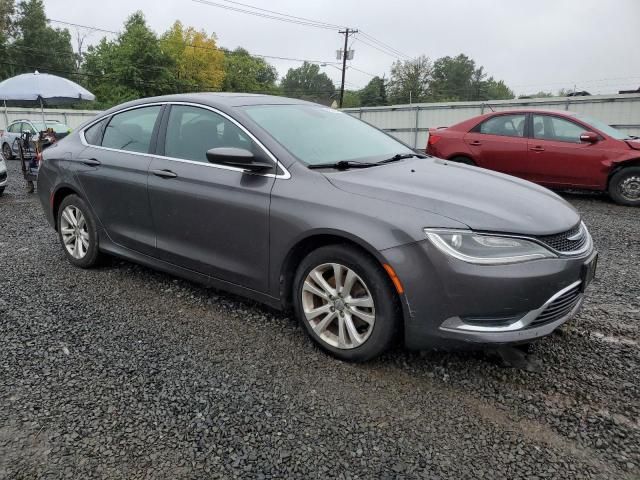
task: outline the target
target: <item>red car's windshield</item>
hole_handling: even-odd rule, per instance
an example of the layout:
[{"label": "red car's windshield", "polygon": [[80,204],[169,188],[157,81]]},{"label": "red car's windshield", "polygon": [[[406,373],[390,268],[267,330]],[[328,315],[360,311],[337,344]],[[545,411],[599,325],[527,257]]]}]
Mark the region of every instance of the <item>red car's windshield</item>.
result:
[{"label": "red car's windshield", "polygon": [[585,123],[589,125],[611,137],[619,140],[623,140],[631,138],[629,135],[616,129],[601,121],[587,115],[580,114],[576,114],[575,117]]}]

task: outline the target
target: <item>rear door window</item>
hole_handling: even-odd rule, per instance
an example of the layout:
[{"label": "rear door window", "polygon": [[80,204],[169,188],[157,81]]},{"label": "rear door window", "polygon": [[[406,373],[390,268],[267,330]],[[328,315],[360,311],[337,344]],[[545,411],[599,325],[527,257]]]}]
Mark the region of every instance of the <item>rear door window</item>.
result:
[{"label": "rear door window", "polygon": [[585,128],[571,121],[550,115],[533,115],[533,137],[537,139],[559,141],[573,143],[581,143],[580,139],[580,135],[585,132]]},{"label": "rear door window", "polygon": [[498,115],[487,120],[472,130],[478,133],[503,136],[516,137],[525,137],[526,114],[515,114],[513,115]]},{"label": "rear door window", "polygon": [[105,130],[102,142],[102,147],[141,153],[149,153],[154,127],[162,106],[151,106],[138,108],[113,115]]}]

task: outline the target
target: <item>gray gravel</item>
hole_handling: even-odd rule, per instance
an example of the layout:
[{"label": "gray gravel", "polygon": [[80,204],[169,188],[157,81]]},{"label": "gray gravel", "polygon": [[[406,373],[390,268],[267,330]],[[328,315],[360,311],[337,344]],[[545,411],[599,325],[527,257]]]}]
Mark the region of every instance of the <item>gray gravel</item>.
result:
[{"label": "gray gravel", "polygon": [[581,313],[571,325],[534,346],[528,357],[530,368],[506,368],[495,353],[392,352],[365,366],[341,363],[316,350],[292,318],[259,305],[114,258],[97,270],[82,271],[67,264],[54,232],[46,224],[36,197],[23,193],[17,162],[9,162],[10,184],[0,204],[0,478],[360,478],[497,479],[640,478],[640,271],[640,210],[616,206],[599,195],[566,195],[583,214],[601,253],[599,276]]}]

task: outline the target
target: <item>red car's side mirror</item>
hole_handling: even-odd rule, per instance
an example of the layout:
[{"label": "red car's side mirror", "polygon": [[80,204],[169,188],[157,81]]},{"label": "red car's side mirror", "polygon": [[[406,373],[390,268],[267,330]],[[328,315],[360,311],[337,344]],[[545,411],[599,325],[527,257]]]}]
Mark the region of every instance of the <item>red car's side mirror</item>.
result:
[{"label": "red car's side mirror", "polygon": [[581,142],[594,143],[598,142],[600,138],[598,134],[594,132],[587,131],[587,132],[582,133],[580,136],[580,140]]}]

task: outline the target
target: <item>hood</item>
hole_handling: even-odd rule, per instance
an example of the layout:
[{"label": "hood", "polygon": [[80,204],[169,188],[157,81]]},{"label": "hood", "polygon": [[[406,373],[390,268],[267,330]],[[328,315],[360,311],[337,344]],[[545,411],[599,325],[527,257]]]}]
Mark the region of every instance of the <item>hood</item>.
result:
[{"label": "hood", "polygon": [[[466,225],[473,230],[478,230],[531,235],[545,235],[563,232],[572,228],[580,221],[580,216],[571,205],[549,190],[532,183],[492,171],[437,159],[420,159],[416,158],[382,166],[324,174],[335,187],[347,192],[413,207],[453,219]],[[435,227],[439,225],[424,225]]]},{"label": "hood", "polygon": [[636,138],[632,139],[626,139],[625,141],[629,147],[630,147],[635,150],[640,150],[640,139],[634,139]]}]

